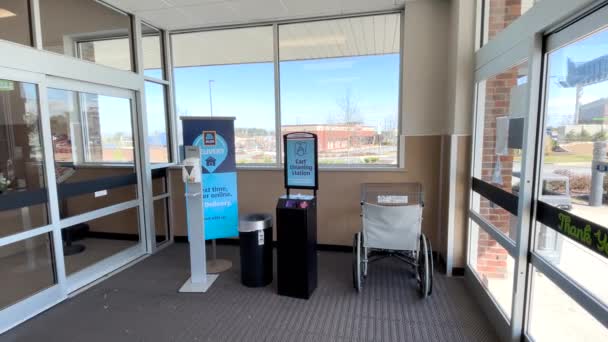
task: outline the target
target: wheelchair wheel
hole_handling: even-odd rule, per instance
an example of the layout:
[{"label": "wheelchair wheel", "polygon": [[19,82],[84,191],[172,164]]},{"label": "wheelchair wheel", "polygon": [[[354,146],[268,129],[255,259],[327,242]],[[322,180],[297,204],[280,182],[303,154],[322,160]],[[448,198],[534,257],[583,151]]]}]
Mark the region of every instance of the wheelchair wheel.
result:
[{"label": "wheelchair wheel", "polygon": [[365,246],[364,248],[365,242],[364,234],[360,233],[361,239],[361,258],[360,262],[362,273],[363,279],[367,278],[368,272],[368,263],[366,262],[368,257],[367,252],[368,250]]},{"label": "wheelchair wheel", "polygon": [[362,287],[363,279],[361,264],[362,264],[361,259],[361,243],[360,239],[361,235],[359,232],[354,235],[353,248],[353,260],[352,264],[353,284],[354,287],[359,293]]},{"label": "wheelchair wheel", "polygon": [[419,247],[418,256],[417,272],[418,277],[419,293],[421,298],[425,298],[429,295],[430,281],[429,256],[428,249],[427,240],[423,233],[420,236],[420,243]]},{"label": "wheelchair wheel", "polygon": [[432,250],[432,246],[430,240],[425,235],[425,238],[427,242],[428,253],[429,271],[429,286],[428,293],[429,297],[432,293],[433,285],[434,267],[434,264]]}]

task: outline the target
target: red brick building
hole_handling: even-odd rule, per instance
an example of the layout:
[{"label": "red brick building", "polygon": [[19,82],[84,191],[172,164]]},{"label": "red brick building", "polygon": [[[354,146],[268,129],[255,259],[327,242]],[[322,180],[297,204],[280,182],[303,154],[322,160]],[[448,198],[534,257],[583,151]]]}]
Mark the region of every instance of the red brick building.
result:
[{"label": "red brick building", "polygon": [[374,144],[378,136],[374,127],[355,124],[351,125],[339,124],[314,124],[312,125],[283,125],[282,130],[284,134],[294,132],[307,132],[316,134],[318,138],[318,148],[319,152],[327,152]]}]

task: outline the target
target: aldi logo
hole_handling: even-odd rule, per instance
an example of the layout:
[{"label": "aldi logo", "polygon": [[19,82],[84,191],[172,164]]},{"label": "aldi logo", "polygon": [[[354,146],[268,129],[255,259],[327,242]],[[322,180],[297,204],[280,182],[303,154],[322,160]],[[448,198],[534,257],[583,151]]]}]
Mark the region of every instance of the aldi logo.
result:
[{"label": "aldi logo", "polygon": [[215,146],[216,144],[216,131],[203,131],[203,135],[202,133],[203,138],[203,142],[205,146]]}]

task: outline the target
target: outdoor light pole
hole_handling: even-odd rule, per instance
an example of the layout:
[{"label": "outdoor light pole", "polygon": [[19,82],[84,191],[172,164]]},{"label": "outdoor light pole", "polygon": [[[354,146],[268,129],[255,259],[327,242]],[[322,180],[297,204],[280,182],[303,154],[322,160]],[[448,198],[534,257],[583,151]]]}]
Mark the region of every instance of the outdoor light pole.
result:
[{"label": "outdoor light pole", "polygon": [[210,116],[213,116],[212,96],[212,83],[214,83],[214,80],[208,80],[209,94],[210,113]]}]

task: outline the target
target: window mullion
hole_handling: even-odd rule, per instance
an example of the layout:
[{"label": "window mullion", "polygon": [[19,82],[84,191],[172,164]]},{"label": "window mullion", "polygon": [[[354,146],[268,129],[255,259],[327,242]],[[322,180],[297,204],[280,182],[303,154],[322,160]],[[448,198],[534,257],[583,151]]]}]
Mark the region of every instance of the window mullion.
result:
[{"label": "window mullion", "polygon": [[282,161],[281,116],[280,82],[280,67],[279,60],[280,56],[279,45],[279,29],[278,24],[274,23],[273,26],[273,54],[274,76],[274,85],[275,107],[275,125],[276,147],[275,146],[276,154],[276,164],[279,169],[282,165]]}]

